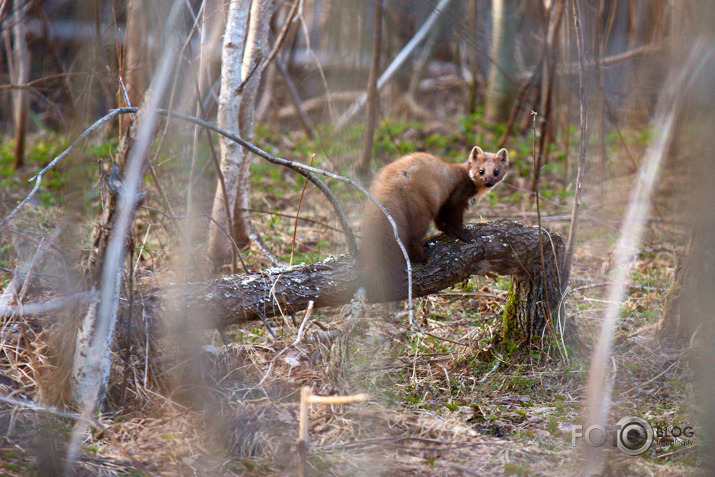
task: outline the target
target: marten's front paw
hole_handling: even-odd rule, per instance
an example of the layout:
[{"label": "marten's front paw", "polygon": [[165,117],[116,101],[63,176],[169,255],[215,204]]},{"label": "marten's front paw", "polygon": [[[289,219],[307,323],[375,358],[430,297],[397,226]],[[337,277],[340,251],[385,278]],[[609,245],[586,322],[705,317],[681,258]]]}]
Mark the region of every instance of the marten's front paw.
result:
[{"label": "marten's front paw", "polygon": [[412,263],[426,263],[428,256],[426,249],[421,245],[415,246],[410,249],[408,255]]},{"label": "marten's front paw", "polygon": [[450,231],[455,237],[464,242],[471,242],[473,239],[473,235],[470,231],[463,227],[453,227]]}]

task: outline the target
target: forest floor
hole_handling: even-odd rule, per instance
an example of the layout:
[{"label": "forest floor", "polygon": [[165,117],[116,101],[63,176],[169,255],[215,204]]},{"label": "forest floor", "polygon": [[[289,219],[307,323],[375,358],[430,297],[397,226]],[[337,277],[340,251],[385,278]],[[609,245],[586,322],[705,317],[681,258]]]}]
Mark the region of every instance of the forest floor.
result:
[{"label": "forest floor", "polygon": [[[613,156],[605,164],[591,152],[571,286],[564,303],[565,319],[575,323],[578,336],[568,345],[550,337],[528,350],[512,344],[494,347],[510,278],[480,276],[415,302],[415,316],[427,335],[411,332],[403,304],[368,306],[364,318],[337,339],[320,345],[306,339],[294,346],[297,329],[291,316],[270,321],[278,339],[272,337],[262,323],[226,330],[227,346],[216,332],[171,334],[155,342],[138,337],[118,346],[107,406],[84,443],[79,473],[94,475],[298,475],[296,447],[300,386],[310,385],[320,395],[368,394],[366,403],[311,407],[308,462],[311,475],[558,475],[578,473],[580,440],[572,447],[572,435],[581,423],[589,357],[606,307],[609,263],[636,170],[613,137],[606,143]],[[700,443],[689,351],[658,335],[668,292],[673,285],[677,254],[688,241],[669,182],[678,176],[670,173],[662,179],[615,338],[612,422],[638,415],[660,430],[694,426],[694,436],[659,435],[644,455],[630,458],[607,443],[607,475],[693,475],[700,465]],[[347,251],[345,240],[324,197],[310,185],[301,200],[304,179],[257,159],[252,166],[251,206],[255,230],[275,256],[285,262],[310,263]],[[76,277],[100,203],[90,168],[72,170],[71,163],[49,176],[48,189],[0,237],[0,283],[7,284],[15,267],[27,263],[42,238],[58,231],[55,246]],[[58,316],[3,320],[0,371],[1,395],[24,396],[60,407],[65,402],[71,327]],[[137,292],[172,282],[210,278],[205,254],[205,220],[190,227],[194,250],[182,258],[153,187],[147,184],[148,196],[135,224],[135,283]],[[4,475],[43,474],[61,454],[73,421],[4,403],[0,409],[0,472]],[[467,117],[456,123],[385,122],[376,140],[377,167],[402,153],[423,149],[451,160],[461,160],[473,144],[493,144],[500,131],[480,125],[478,118]],[[528,224],[537,224],[533,195],[528,192],[532,160],[532,140],[528,134],[508,145],[512,166],[507,181],[470,210],[467,222],[507,217]],[[542,225],[565,236],[570,222],[576,143],[572,141],[569,154],[555,146],[551,152],[540,183]],[[318,166],[347,174],[358,153],[342,148],[343,140],[323,131],[320,140],[308,141],[302,134],[282,135],[259,126],[255,143],[288,157],[309,163],[313,152]],[[184,170],[175,165],[182,153],[178,144],[156,168],[166,178],[170,197],[182,201]],[[7,168],[7,155],[2,155],[2,217],[30,188]],[[315,309],[307,335],[340,327],[348,309]],[[363,198],[355,191],[330,182],[353,224],[358,224]],[[36,141],[25,176],[29,177],[64,141],[52,138]],[[198,179],[195,203],[210,207],[211,171],[208,167]],[[52,271],[38,268],[49,275],[29,290],[25,302],[39,301],[49,295]],[[646,132],[627,134],[631,154],[639,156],[648,140]],[[264,255],[252,248],[243,256],[254,270],[270,266]],[[85,161],[107,156],[113,144],[97,144],[85,149]],[[67,184],[86,179],[93,194]],[[360,138],[360,129],[345,134]],[[47,259],[48,269],[60,262]]]}]

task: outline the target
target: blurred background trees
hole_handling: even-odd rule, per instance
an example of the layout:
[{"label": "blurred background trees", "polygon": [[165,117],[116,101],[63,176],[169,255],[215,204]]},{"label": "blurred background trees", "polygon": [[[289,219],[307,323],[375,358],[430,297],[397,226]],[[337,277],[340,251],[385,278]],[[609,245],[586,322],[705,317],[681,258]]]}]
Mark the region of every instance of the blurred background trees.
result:
[{"label": "blurred background trees", "polygon": [[[385,1],[379,15],[382,32],[378,57],[371,53],[375,35],[375,1],[349,2],[310,0],[278,3],[191,1],[183,12],[186,42],[176,63],[173,91],[165,106],[216,121],[250,139],[256,121],[281,129],[300,127],[312,136],[315,124],[333,124],[366,90],[372,58],[381,66],[377,73],[391,71],[379,88],[379,108],[374,103],[367,114],[350,115],[350,125],[393,118],[450,120],[460,115],[484,115],[489,122],[506,124],[491,141],[505,146],[511,133],[528,130],[531,110],[539,113],[538,168],[549,162],[549,145],[559,138],[567,145],[577,109],[573,107],[576,75],[575,49],[566,1],[513,0]],[[15,134],[15,167],[21,167],[27,131],[44,127],[57,128],[65,132],[77,131],[111,107],[141,103],[166,33],[162,30],[169,2],[94,0],[90,2],[3,0],[0,15],[3,37],[0,101],[0,127]],[[662,0],[584,0],[584,25],[587,34],[589,109],[596,113],[595,130],[599,132],[601,170],[606,163],[605,136],[611,132],[646,123],[664,75],[663,52],[672,33],[675,18],[688,23],[688,1],[678,5]],[[230,230],[240,248],[250,244],[250,214],[245,192],[248,159],[221,139],[211,149],[222,165],[223,181],[216,181],[209,231],[209,252],[217,264],[228,262],[232,246],[221,229]],[[361,143],[345,129],[344,116],[336,133],[341,146],[330,159],[335,164],[357,164]],[[224,30],[230,7],[241,12],[238,39],[249,25],[244,51],[232,56],[226,54],[242,42],[226,41],[231,28]],[[194,127],[186,205],[194,205],[199,129]],[[371,155],[380,153],[380,146],[365,142],[361,169],[365,172]],[[424,25],[435,12],[437,21]],[[252,7],[261,19],[249,15]]]},{"label": "blurred background trees", "polygon": [[[564,1],[512,0],[456,0],[449,3],[428,36],[413,52],[383,94],[381,117],[428,113],[439,117],[473,111],[475,106],[484,106],[487,117],[505,123],[517,108],[517,124],[522,126],[531,108],[553,123],[549,139],[559,133],[571,95],[575,71],[571,21],[562,21]],[[14,121],[9,98],[29,93],[34,124],[70,128],[78,122],[69,120],[77,110],[79,124],[96,116],[97,112],[124,103],[117,81],[122,76],[130,102],[136,103],[141,97],[161,44],[165,2],[94,0],[81,7],[77,2],[54,0],[38,1],[4,0],[0,12],[3,34],[1,82],[5,85],[1,105],[3,129],[12,130]],[[330,123],[367,84],[374,27],[374,2],[344,2],[317,0],[304,2],[287,18],[294,1],[277,4],[269,13],[273,42],[286,27],[278,53],[307,114],[317,123]],[[591,71],[594,82],[589,86],[595,94],[604,88],[606,121],[612,125],[645,120],[662,76],[657,54],[665,47],[664,40],[672,36],[673,18],[688,17],[688,1],[677,5],[661,0],[589,0],[583,2]],[[190,34],[180,67],[191,64],[207,114],[215,116],[219,91],[220,41],[228,8],[219,2],[193,1],[185,16],[185,32]],[[439,2],[385,1],[381,65],[384,70],[420,27]],[[268,75],[259,75],[258,94],[263,100],[259,120],[270,123],[294,121],[285,80],[261,63]],[[435,104],[441,88],[451,88],[460,92],[453,104]],[[545,115],[549,96],[559,104],[552,114]],[[416,100],[406,102],[405,91],[410,91]],[[560,68],[550,73],[558,57]],[[268,43],[263,61],[272,47]],[[637,88],[641,94],[630,94]]]}]

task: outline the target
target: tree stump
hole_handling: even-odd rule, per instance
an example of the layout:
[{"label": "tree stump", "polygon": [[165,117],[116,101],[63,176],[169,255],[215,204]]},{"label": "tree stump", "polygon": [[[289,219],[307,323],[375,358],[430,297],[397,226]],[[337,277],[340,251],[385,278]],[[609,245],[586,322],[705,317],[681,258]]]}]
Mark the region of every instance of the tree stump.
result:
[{"label": "tree stump", "polygon": [[[537,250],[537,257],[529,256],[533,261],[524,263],[522,271],[511,276],[512,280],[502,317],[502,337],[513,342],[525,342],[528,346],[534,338],[540,338],[543,334],[544,330],[550,326],[562,310],[560,282],[560,271],[563,260],[565,249],[564,239],[559,235],[542,231],[543,253],[543,264]],[[562,332],[564,327],[560,327]]]}]

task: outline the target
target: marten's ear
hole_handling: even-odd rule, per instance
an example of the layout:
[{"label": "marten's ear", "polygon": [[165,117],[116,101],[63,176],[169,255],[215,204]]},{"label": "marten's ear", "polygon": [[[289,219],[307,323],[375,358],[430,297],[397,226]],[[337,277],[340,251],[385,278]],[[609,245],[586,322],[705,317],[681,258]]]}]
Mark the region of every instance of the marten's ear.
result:
[{"label": "marten's ear", "polygon": [[481,159],[484,159],[485,155],[481,148],[477,146],[475,146],[472,150],[469,157],[469,161],[471,162],[475,162]]},{"label": "marten's ear", "polygon": [[501,148],[496,154],[496,158],[502,162],[505,166],[508,166],[509,164],[508,152],[505,148]]}]

